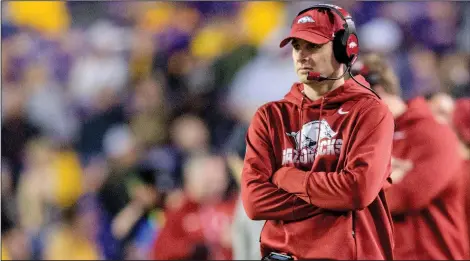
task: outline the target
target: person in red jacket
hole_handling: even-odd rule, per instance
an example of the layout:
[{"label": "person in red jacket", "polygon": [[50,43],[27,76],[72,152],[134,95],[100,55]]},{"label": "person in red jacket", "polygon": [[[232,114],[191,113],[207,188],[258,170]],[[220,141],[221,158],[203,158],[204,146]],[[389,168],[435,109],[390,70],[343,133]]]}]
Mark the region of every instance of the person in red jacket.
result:
[{"label": "person in red jacket", "polygon": [[461,155],[465,161],[465,165],[463,169],[464,174],[467,179],[465,192],[466,202],[465,209],[466,209],[468,233],[467,234],[470,238],[470,172],[470,98],[460,98],[455,101],[455,105],[454,110],[452,116],[452,124],[457,134],[460,139],[460,149]]},{"label": "person in red jacket", "polygon": [[190,158],[184,167],[184,189],[179,200],[171,200],[165,210],[165,222],[153,244],[153,248],[150,254],[150,258],[156,260],[232,260],[231,237],[231,227],[237,195],[232,193],[228,178],[227,167],[222,157],[215,155],[197,155]]},{"label": "person in red jacket", "polygon": [[294,66],[301,82],[294,83],[284,99],[265,104],[256,111],[248,130],[246,138],[246,153],[242,172],[241,189],[243,205],[249,218],[256,220],[267,220],[260,236],[260,247],[264,260],[293,259],[393,259],[392,251],[393,245],[392,222],[385,199],[384,188],[391,171],[391,157],[393,130],[393,118],[387,107],[368,87],[367,82],[360,76],[346,80],[342,77],[354,61],[358,52],[358,43],[352,19],[342,8],[330,5],[317,5],[299,13],[295,19],[289,36],[281,42],[281,47],[291,42]]},{"label": "person in red jacket", "polygon": [[361,61],[365,69],[361,71],[372,87],[389,107],[395,119],[395,130],[393,140],[392,163],[392,186],[386,189],[386,197],[394,222],[395,247],[394,254],[395,258],[400,260],[423,259],[431,260],[458,259],[466,259],[468,250],[467,224],[464,207],[464,175],[462,175],[462,159],[459,154],[459,142],[450,125],[440,123],[433,114],[424,97],[417,97],[406,101],[401,98],[399,83],[390,66],[384,58],[376,54],[367,54]]}]

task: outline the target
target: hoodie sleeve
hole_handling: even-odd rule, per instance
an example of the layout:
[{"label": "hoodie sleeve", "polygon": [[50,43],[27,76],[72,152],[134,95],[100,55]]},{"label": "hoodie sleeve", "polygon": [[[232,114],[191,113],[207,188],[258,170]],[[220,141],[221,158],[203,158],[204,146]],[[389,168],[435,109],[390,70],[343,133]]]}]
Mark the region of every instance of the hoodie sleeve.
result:
[{"label": "hoodie sleeve", "polygon": [[338,172],[326,172],[304,171],[291,167],[283,167],[275,173],[273,180],[279,187],[298,196],[304,200],[318,207],[338,211],[343,211],[363,209],[373,202],[382,188],[386,185],[386,181],[390,174],[390,165],[394,126],[394,120],[388,109],[383,105],[378,104],[370,106],[358,116],[355,127],[348,139],[350,143],[347,153],[345,167]]},{"label": "hoodie sleeve", "polygon": [[461,170],[462,162],[458,154],[457,141],[450,129],[441,125],[442,131],[433,126],[423,126],[414,126],[414,128],[419,129],[419,134],[409,137],[410,143],[409,160],[413,161],[413,168],[407,172],[403,179],[398,183],[385,190],[388,204],[391,212],[394,215],[414,210],[420,210],[428,205],[452,182],[454,182],[457,175],[461,174]]},{"label": "hoodie sleeve", "polygon": [[270,180],[275,166],[275,159],[268,129],[268,120],[262,110],[258,110],[252,120],[246,136],[246,152],[242,174],[241,189],[243,205],[249,218],[256,220],[280,220],[289,221],[303,219],[312,215],[320,209],[300,199],[295,195],[286,192],[274,185]]}]

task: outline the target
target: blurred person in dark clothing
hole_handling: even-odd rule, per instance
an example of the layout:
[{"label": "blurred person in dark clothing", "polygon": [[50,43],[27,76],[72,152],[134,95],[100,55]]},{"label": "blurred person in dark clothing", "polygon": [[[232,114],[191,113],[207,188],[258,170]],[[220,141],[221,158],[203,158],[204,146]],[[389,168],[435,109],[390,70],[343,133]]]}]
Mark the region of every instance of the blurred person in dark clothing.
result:
[{"label": "blurred person in dark clothing", "polygon": [[448,124],[441,124],[437,121],[428,105],[423,97],[419,97],[406,101],[401,98],[401,92],[397,77],[383,56],[375,54],[369,54],[361,59],[363,66],[360,72],[371,83],[371,87],[380,95],[383,101],[387,104],[395,119],[395,127],[392,157],[392,186],[386,189],[386,197],[394,222],[395,247],[394,252],[395,259],[463,259],[468,258],[468,246],[467,223],[464,207],[464,182],[465,178],[461,170],[462,162],[459,152],[458,139]]},{"label": "blurred person in dark clothing", "polygon": [[231,235],[230,226],[236,197],[229,185],[229,177],[223,157],[212,155],[192,155],[184,166],[184,192],[178,201],[168,202],[165,211],[165,223],[158,235],[151,255],[151,259],[162,260],[231,260]]},{"label": "blurred person in dark clothing", "polygon": [[106,132],[115,124],[124,123],[126,120],[123,106],[117,101],[115,95],[105,92],[101,93],[97,103],[100,108],[96,110],[94,114],[89,116],[86,120],[83,120],[79,130],[77,141],[75,146],[82,157],[82,159],[86,164],[90,158],[103,152],[102,141]]},{"label": "blurred person in dark clothing", "polygon": [[142,151],[143,161],[148,165],[160,170],[159,183],[165,183],[168,188],[173,188],[178,185],[180,173],[180,169],[178,165],[179,157],[177,150],[171,142],[170,137],[169,124],[170,126],[168,102],[166,95],[166,84],[162,75],[157,72],[155,75],[142,78],[137,84],[130,100],[129,109],[130,118],[129,119],[129,124],[135,135],[137,145]]},{"label": "blurred person in dark clothing", "polygon": [[144,222],[150,210],[158,206],[161,195],[156,186],[156,177],[157,173],[142,171],[140,163],[141,157],[140,152],[140,148],[136,145],[135,136],[127,125],[115,125],[104,135],[103,145],[108,161],[109,170],[99,190],[97,196],[104,213],[104,225],[101,237],[104,241],[105,253],[107,257],[112,259],[125,257],[127,248],[132,241]]},{"label": "blurred person in dark clothing", "polygon": [[19,179],[19,175],[23,167],[23,160],[25,147],[28,141],[40,134],[39,128],[35,125],[26,117],[25,108],[25,102],[27,99],[27,93],[20,86],[13,83],[5,83],[2,87],[2,115],[1,138],[1,152],[2,156],[10,165],[12,173],[13,191],[16,191],[17,184]]},{"label": "blurred person in dark clothing", "polygon": [[175,149],[176,156],[175,183],[176,187],[181,187],[183,178],[182,167],[187,159],[194,155],[202,155],[210,153],[212,149],[210,142],[210,132],[206,123],[203,119],[191,113],[183,114],[174,119],[170,124],[169,129],[169,136],[174,149]]},{"label": "blurred person in dark clothing", "polygon": [[30,243],[25,230],[21,226],[20,222],[18,222],[18,218],[15,201],[16,197],[12,190],[11,170],[8,167],[6,163],[2,159],[1,172],[1,242],[2,240],[1,249],[1,259],[6,260],[29,259],[33,257]]}]

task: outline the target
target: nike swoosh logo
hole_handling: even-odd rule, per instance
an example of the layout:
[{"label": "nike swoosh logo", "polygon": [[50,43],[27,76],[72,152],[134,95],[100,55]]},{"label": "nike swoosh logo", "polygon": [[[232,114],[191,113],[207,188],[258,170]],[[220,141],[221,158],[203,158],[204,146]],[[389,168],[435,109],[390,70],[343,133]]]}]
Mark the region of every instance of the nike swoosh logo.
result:
[{"label": "nike swoosh logo", "polygon": [[343,110],[341,107],[338,111],[338,112],[340,115],[344,115],[349,113],[349,111],[345,111],[347,112],[343,111]]}]

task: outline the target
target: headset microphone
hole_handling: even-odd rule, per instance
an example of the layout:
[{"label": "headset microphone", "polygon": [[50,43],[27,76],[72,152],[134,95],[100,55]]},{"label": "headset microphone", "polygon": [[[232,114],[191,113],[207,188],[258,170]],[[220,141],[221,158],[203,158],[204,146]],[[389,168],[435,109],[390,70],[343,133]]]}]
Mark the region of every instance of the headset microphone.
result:
[{"label": "headset microphone", "polygon": [[325,80],[326,77],[322,76],[321,74],[317,72],[313,72],[309,71],[307,76],[307,80],[310,80],[321,81]]},{"label": "headset microphone", "polygon": [[337,80],[343,77],[347,71],[346,69],[343,74],[340,76],[335,78],[331,78],[323,76],[318,72],[315,72],[309,71],[307,75],[307,80],[321,81],[328,80]]},{"label": "headset microphone", "polygon": [[323,81],[326,80],[337,80],[343,77],[344,77],[345,74],[349,72],[350,77],[358,84],[363,87],[369,90],[373,93],[380,99],[382,98],[372,89],[373,88],[368,87],[356,80],[352,73],[351,72],[350,68],[352,67],[348,66],[342,75],[336,78],[331,78],[323,76],[318,72],[315,72],[309,71],[307,75],[307,80]]}]

